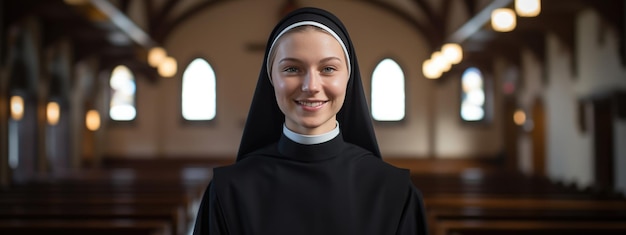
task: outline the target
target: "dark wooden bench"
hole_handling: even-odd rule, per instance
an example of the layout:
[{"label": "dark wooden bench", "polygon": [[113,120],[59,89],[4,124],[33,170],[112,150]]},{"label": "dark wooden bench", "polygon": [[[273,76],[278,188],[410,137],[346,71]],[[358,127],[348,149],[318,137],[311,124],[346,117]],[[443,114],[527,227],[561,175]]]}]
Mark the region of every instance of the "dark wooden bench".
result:
[{"label": "dark wooden bench", "polygon": [[584,221],[578,221],[574,222],[566,221],[508,220],[455,220],[453,221],[445,221],[439,222],[437,227],[432,235],[498,235],[502,234],[513,235],[561,234],[566,235],[623,235],[626,231],[626,222],[614,222],[594,221],[590,222]]},{"label": "dark wooden bench", "polygon": [[24,221],[39,220],[43,220],[53,218],[56,220],[69,220],[92,219],[96,220],[123,219],[131,219],[135,221],[162,221],[167,223],[175,234],[184,234],[187,229],[188,220],[183,209],[167,205],[153,205],[149,206],[127,205],[109,205],[105,206],[91,205],[78,205],[74,204],[66,205],[31,205],[14,204],[0,207],[0,220],[20,220]]},{"label": "dark wooden bench", "polygon": [[0,234],[17,234],[24,235],[35,234],[58,235],[109,235],[113,234],[118,235],[169,235],[173,234],[168,222],[160,220],[144,220],[122,219],[98,219],[89,218],[85,219],[74,219],[70,220],[50,219],[14,219],[0,220]]},{"label": "dark wooden bench", "polygon": [[[74,234],[94,234],[90,230],[97,230],[101,227],[109,227],[99,234],[185,234],[195,213],[195,208],[210,178],[210,170],[202,168],[184,169],[173,168],[163,169],[125,169],[101,169],[82,172],[73,172],[58,174],[53,177],[42,177],[30,183],[0,190],[0,231],[19,234],[45,232],[45,234],[64,234],[68,231],[81,231]],[[85,226],[71,227],[72,221],[85,220]]]},{"label": "dark wooden bench", "polygon": [[426,199],[427,210],[427,219],[431,233],[440,235],[509,234],[585,234],[580,232],[585,231],[589,234],[626,234],[626,203],[622,201],[613,201],[541,199],[503,199],[485,198],[475,199],[460,198],[456,200],[448,198]]},{"label": "dark wooden bench", "polygon": [[479,174],[475,176],[465,176],[461,174],[438,174],[434,175],[424,174],[416,174],[412,176],[413,183],[422,191],[425,196],[431,196],[435,197],[439,195],[496,196],[516,197],[555,198],[589,198],[604,199],[599,195],[594,195],[578,190],[553,183],[544,178],[536,177],[527,177],[519,174],[507,173],[495,174],[493,173]]},{"label": "dark wooden bench", "polygon": [[439,235],[516,234],[566,234],[570,235],[587,234],[626,234],[626,201],[621,198],[592,194],[553,183],[544,178],[538,177],[526,177],[519,174],[495,171],[491,171],[485,174],[470,175],[454,174],[416,174],[412,176],[412,180],[423,193],[429,227],[432,234]]}]

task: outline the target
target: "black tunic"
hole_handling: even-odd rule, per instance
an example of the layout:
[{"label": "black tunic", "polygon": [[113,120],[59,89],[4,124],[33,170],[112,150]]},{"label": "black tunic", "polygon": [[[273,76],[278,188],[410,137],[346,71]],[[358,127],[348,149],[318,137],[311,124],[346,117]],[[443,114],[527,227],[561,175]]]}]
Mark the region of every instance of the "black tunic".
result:
[{"label": "black tunic", "polygon": [[213,179],[202,200],[196,221],[194,234],[377,234],[426,234],[426,228],[421,195],[411,182],[408,171],[396,168],[384,162],[369,151],[355,145],[344,142],[341,134],[330,141],[315,145],[304,145],[294,142],[282,135],[278,143],[270,145],[251,153],[244,159],[232,165],[215,169]]},{"label": "black tunic", "polygon": [[[396,168],[382,161],[362,83],[355,50],[346,28],[336,16],[323,9],[305,7],[293,11],[280,20],[268,38],[264,59],[244,129],[235,165],[215,169],[213,178],[203,197],[196,221],[194,234],[269,234],[274,235],[287,234],[291,235],[314,234],[376,234],[426,234],[426,228],[421,195],[411,182],[408,171]],[[344,44],[349,61],[350,73],[343,105],[336,115],[336,119],[340,124],[340,135],[325,143],[313,145],[302,145],[287,139],[281,131],[286,118],[278,106],[267,68],[272,46],[284,31],[297,24],[311,24],[306,22],[314,22],[325,26],[326,30],[337,35],[339,41]]]}]

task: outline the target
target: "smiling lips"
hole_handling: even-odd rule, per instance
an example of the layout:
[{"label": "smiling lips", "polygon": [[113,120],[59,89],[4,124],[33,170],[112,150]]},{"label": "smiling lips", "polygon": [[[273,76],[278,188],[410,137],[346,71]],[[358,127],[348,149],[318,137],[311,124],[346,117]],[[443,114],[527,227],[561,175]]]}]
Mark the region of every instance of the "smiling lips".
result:
[{"label": "smiling lips", "polygon": [[304,109],[309,111],[313,111],[318,109],[322,107],[324,104],[328,102],[329,101],[300,101],[296,100],[295,102]]}]

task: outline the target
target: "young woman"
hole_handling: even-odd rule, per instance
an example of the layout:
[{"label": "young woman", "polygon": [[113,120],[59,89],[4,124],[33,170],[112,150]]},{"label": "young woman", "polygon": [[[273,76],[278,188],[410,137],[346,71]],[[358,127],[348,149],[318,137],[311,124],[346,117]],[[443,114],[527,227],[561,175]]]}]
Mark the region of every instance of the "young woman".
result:
[{"label": "young woman", "polygon": [[203,197],[194,228],[194,234],[377,234],[427,234],[421,195],[411,182],[409,172],[382,162],[362,85],[356,55],[347,31],[339,19],[329,12],[315,8],[302,8],[290,13],[278,23],[269,38],[264,60],[244,131],[236,164],[214,169],[214,176]]}]

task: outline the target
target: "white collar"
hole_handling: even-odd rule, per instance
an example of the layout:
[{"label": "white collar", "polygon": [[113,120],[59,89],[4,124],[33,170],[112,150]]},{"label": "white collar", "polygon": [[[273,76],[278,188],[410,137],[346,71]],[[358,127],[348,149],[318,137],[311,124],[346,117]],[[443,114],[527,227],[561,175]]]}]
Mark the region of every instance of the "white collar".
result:
[{"label": "white collar", "polygon": [[317,135],[305,135],[294,132],[288,129],[284,123],[283,128],[283,132],[286,137],[295,142],[306,145],[311,145],[323,143],[328,141],[334,138],[339,135],[340,131],[339,127],[339,123],[337,121],[336,127],[332,130],[326,133]]}]

